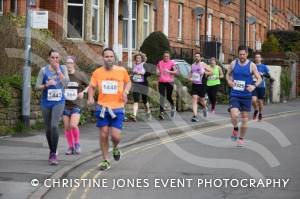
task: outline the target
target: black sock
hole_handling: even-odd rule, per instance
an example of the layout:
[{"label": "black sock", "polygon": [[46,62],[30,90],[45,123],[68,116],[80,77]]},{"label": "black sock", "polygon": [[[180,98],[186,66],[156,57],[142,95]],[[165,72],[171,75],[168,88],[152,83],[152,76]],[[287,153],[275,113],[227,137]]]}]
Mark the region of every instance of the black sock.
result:
[{"label": "black sock", "polygon": [[234,130],[237,131],[240,129],[238,127],[234,127]]}]

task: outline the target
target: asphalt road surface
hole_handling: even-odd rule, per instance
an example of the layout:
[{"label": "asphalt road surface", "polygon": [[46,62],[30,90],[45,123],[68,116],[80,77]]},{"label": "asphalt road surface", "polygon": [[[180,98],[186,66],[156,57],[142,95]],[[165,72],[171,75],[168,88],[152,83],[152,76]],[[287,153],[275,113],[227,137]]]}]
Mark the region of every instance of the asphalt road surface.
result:
[{"label": "asphalt road surface", "polygon": [[73,198],[122,199],[151,199],[155,198],[174,199],[197,199],[201,198],[208,199],[265,199],[269,198],[300,199],[300,193],[300,118],[300,113],[292,113],[267,119],[262,122],[252,121],[249,126],[245,147],[237,147],[229,138],[231,131],[231,126],[217,126],[190,132],[180,135],[137,145],[122,150],[122,159],[118,162],[112,161],[111,170],[102,172],[98,169],[99,158],[90,161],[71,171],[61,181],[48,180],[46,186],[57,186],[48,192],[45,198]]}]

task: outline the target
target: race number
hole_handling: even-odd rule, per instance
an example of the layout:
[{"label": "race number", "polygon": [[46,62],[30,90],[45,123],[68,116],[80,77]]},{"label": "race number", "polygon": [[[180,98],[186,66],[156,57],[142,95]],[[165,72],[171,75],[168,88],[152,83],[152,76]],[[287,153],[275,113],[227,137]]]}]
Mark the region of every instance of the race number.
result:
[{"label": "race number", "polygon": [[60,101],[62,98],[62,89],[48,89],[47,98],[48,101]]},{"label": "race number", "polygon": [[213,75],[212,75],[207,78],[210,80],[217,80],[218,79],[217,76]]},{"label": "race number", "polygon": [[202,79],[201,75],[198,73],[193,73],[192,76],[192,80],[195,81],[201,81]]},{"label": "race number", "polygon": [[78,95],[78,90],[76,89],[65,89],[65,98],[68,100],[73,101],[77,99]]},{"label": "race number", "polygon": [[133,81],[136,82],[144,82],[144,78],[143,75],[140,75],[137,74],[133,75]]},{"label": "race number", "polygon": [[102,93],[105,94],[117,94],[118,90],[118,83],[117,81],[105,80],[106,81],[102,81]]},{"label": "race number", "polygon": [[245,89],[245,85],[246,85],[245,81],[235,80],[234,81],[234,85],[233,89],[239,91],[244,91]]}]

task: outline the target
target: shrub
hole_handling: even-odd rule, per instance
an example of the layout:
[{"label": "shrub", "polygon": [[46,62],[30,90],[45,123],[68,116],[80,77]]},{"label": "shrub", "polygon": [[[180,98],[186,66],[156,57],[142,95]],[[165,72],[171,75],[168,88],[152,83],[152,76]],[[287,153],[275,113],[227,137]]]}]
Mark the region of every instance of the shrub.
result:
[{"label": "shrub", "polygon": [[162,59],[164,50],[165,51],[170,51],[170,45],[168,40],[164,33],[157,31],[159,32],[154,32],[149,35],[144,41],[141,47],[140,48],[141,51],[147,55],[147,62],[155,65]]},{"label": "shrub", "polygon": [[280,92],[281,98],[288,99],[289,99],[290,95],[290,93],[292,85],[291,76],[291,72],[289,68],[284,68],[281,73],[280,82],[281,80],[281,94]]},{"label": "shrub", "polygon": [[262,51],[265,52],[280,52],[281,50],[279,42],[276,37],[272,34],[268,36],[267,40],[263,43],[262,47]]},{"label": "shrub", "polygon": [[300,33],[299,31],[295,31],[287,30],[289,31],[278,30],[274,30],[276,31],[272,31],[268,32],[268,36],[274,35],[277,39],[280,45],[281,49],[285,52],[290,51],[295,52],[299,52]]}]

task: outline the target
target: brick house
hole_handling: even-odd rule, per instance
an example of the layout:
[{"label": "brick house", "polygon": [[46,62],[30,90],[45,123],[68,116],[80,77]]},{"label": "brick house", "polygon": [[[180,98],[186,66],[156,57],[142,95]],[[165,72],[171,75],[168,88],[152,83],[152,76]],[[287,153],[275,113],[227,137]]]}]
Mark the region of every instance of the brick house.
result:
[{"label": "brick house", "polygon": [[[157,29],[167,34],[174,52],[179,49],[191,49],[192,52],[200,50],[203,54],[203,45],[205,41],[218,41],[221,45],[221,49],[225,62],[231,59],[235,56],[237,47],[238,47],[240,38],[240,1],[236,0],[226,1],[230,4],[226,4],[221,0],[208,0],[206,40],[205,37],[205,0],[194,1],[192,0],[159,0],[157,19]],[[262,42],[266,39],[266,33],[270,30],[278,29],[285,30],[294,29],[294,25],[288,18],[289,15],[300,17],[300,0],[246,0],[246,14],[247,18],[252,16],[256,18],[256,23],[251,25],[247,22],[246,29],[246,44],[254,50],[260,50]],[[270,16],[270,7],[273,13]],[[197,12],[198,9],[203,12]]]},{"label": "brick house", "polygon": [[[127,5],[127,0],[67,0],[61,1],[37,0],[37,8],[41,10],[45,10],[49,11],[49,21],[48,28],[53,32],[55,39],[59,41],[66,49],[75,47],[73,46],[81,47],[83,43],[98,53],[100,53],[104,47],[112,47],[117,48],[120,59],[124,58],[124,61],[127,60],[127,48],[128,44],[127,37],[128,18]],[[154,31],[154,0],[132,0],[132,14],[133,20],[132,24],[133,28],[132,43],[133,50],[139,49],[143,41],[150,33]],[[1,15],[4,14],[12,13],[16,15],[26,15],[26,0],[0,0]],[[118,2],[117,10],[114,4]],[[11,8],[15,6],[16,4],[16,8]]]},{"label": "brick house", "polygon": [[[229,4],[224,3],[224,0],[209,0],[207,7],[207,30],[205,35],[205,0],[132,0],[133,16],[133,30],[132,41],[133,51],[138,50],[144,40],[149,34],[155,30],[162,31],[168,36],[172,49],[175,53],[180,55],[185,50],[191,54],[197,51],[204,51],[203,47],[205,42],[209,42],[210,54],[220,56],[226,63],[235,57],[240,38],[240,0],[235,0],[227,1]],[[99,54],[104,47],[114,47],[118,52],[119,57],[125,64],[127,61],[127,49],[128,43],[127,39],[128,17],[126,0],[57,0],[53,1],[47,0],[37,0],[37,9],[49,10],[49,29],[54,33],[54,37],[66,48],[80,47],[85,44]],[[247,6],[246,18],[255,17],[256,21],[254,25],[247,23],[246,28],[246,44],[254,50],[259,50],[268,30],[277,29],[294,29],[295,21],[291,20],[300,16],[300,0],[246,0]],[[0,15],[5,14],[12,13],[16,15],[25,15],[26,9],[26,0],[0,0]],[[214,46],[221,45],[219,53]],[[114,6],[117,1],[118,6]]]}]

